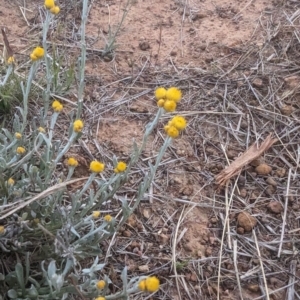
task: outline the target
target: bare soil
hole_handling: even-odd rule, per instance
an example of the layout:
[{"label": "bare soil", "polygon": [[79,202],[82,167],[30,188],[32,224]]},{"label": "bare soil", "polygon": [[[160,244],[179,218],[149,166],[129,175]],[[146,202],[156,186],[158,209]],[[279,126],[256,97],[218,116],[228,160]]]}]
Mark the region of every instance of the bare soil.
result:
[{"label": "bare soil", "polygon": [[[175,141],[164,158],[150,192],[118,236],[112,242],[113,246],[108,254],[108,271],[127,264],[131,275],[158,274],[163,287],[152,299],[300,299],[300,262],[298,253],[300,248],[299,147],[300,108],[299,95],[300,78],[299,73],[299,3],[291,1],[227,1],[223,0],[207,1],[137,0],[126,6],[127,1],[91,1],[86,38],[88,48],[84,119],[87,125],[83,143],[72,149],[84,161],[76,176],[84,176],[88,171],[84,162],[94,157],[108,163],[113,154],[126,161],[131,151],[133,140],[140,144],[145,124],[153,117],[157,109],[153,94],[157,86],[176,86],[182,90],[184,96],[177,112],[189,120],[188,131]],[[26,12],[22,16],[23,1],[2,1],[0,26],[7,27],[10,44],[22,60],[39,38],[41,1],[26,1]],[[51,43],[60,45],[71,59],[80,51],[80,6],[71,6],[72,1],[65,1],[61,6],[61,14],[50,35]],[[254,143],[262,143],[270,133],[279,140],[257,160],[247,165],[224,187],[216,186],[215,177]],[[163,139],[163,124],[167,122],[169,115],[165,115],[149,142],[132,180],[123,192],[132,197],[140,176],[147,170],[148,161],[153,162]],[[113,51],[103,51],[124,16],[127,12],[116,38]],[[257,167],[262,164],[270,166],[269,172],[261,173]],[[66,96],[71,102],[76,100],[76,88]],[[120,280],[118,270],[115,275],[115,281]],[[67,104],[71,112],[75,105]],[[242,216],[246,224],[241,226]]]}]

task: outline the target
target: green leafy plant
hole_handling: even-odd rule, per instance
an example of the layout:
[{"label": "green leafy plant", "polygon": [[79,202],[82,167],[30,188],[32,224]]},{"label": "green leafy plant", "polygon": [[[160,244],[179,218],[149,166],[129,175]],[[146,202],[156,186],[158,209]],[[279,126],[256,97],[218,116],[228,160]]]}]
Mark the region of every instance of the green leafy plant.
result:
[{"label": "green leafy plant", "polygon": [[[128,278],[126,266],[121,273],[122,288],[113,294],[108,288],[111,279],[105,275],[99,280],[99,273],[104,270],[105,264],[98,261],[102,251],[101,244],[118,232],[139,204],[151,185],[157,169],[167,148],[186,126],[186,120],[181,116],[174,116],[164,128],[167,136],[158,154],[154,165],[149,163],[149,170],[142,180],[135,194],[134,201],[129,201],[125,195],[118,195],[119,213],[101,215],[102,207],[118,193],[120,189],[130,178],[132,168],[138,161],[150,135],[156,127],[163,113],[175,110],[177,102],[181,101],[181,91],[174,87],[168,89],[158,88],[155,93],[159,108],[155,117],[146,127],[141,146],[134,145],[127,164],[116,157],[111,158],[112,168],[108,168],[100,161],[94,160],[90,162],[90,176],[72,179],[75,170],[79,163],[75,157],[69,157],[67,161],[68,174],[64,174],[59,167],[72,145],[85,134],[84,122],[81,118],[83,103],[85,59],[86,54],[85,49],[84,30],[82,30],[82,50],[78,72],[79,81],[77,111],[76,116],[69,116],[74,120],[70,123],[67,140],[55,140],[55,131],[65,106],[59,100],[51,100],[52,90],[58,87],[59,69],[51,68],[52,57],[48,56],[46,38],[49,25],[59,9],[52,10],[55,1],[45,1],[46,15],[43,27],[43,47],[37,46],[30,55],[31,65],[26,82],[20,81],[23,103],[15,112],[11,129],[2,128],[0,136],[0,248],[7,257],[17,257],[14,268],[0,271],[0,288],[2,295],[11,299],[67,299],[72,294],[100,300],[107,299],[128,299],[130,294],[141,292],[155,293],[159,288],[159,279],[155,276]],[[29,106],[29,95],[37,72],[42,63],[45,67],[44,71],[47,79],[46,87],[43,94],[44,105],[40,116],[41,124],[29,124],[28,110]],[[85,28],[88,0],[83,0],[82,27]],[[70,192],[70,186],[76,182],[76,186]],[[49,118],[48,111],[52,109],[52,114]]]}]

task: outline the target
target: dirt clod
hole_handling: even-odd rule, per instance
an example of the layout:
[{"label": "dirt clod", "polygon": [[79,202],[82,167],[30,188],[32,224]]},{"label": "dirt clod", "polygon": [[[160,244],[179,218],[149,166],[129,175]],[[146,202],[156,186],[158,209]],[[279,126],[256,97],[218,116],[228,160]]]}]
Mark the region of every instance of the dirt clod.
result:
[{"label": "dirt clod", "polygon": [[300,77],[296,75],[294,76],[290,76],[285,78],[284,80],[286,84],[289,88],[293,89],[299,86],[300,84]]},{"label": "dirt clod", "polygon": [[256,226],[257,222],[256,218],[250,215],[249,213],[245,212],[241,212],[238,216],[237,218],[238,228],[240,227],[244,229],[245,232],[249,232]]},{"label": "dirt clod", "polygon": [[269,211],[271,211],[273,213],[278,214],[282,212],[283,210],[283,208],[280,202],[278,201],[271,201],[268,205],[267,207]]},{"label": "dirt clod", "polygon": [[263,86],[263,82],[262,79],[258,78],[255,78],[252,83],[254,87],[255,87],[259,88]]},{"label": "dirt clod", "polygon": [[284,115],[288,116],[292,114],[294,110],[293,106],[289,105],[283,105],[280,109],[281,113]]},{"label": "dirt clod", "polygon": [[139,44],[139,48],[143,51],[149,50],[150,48],[150,44],[146,41],[141,42]]},{"label": "dirt clod", "polygon": [[268,165],[265,163],[263,163],[261,164],[255,168],[255,172],[256,170],[257,174],[262,175],[266,175],[270,174],[270,173],[272,170],[272,168]]},{"label": "dirt clod", "polygon": [[254,292],[259,292],[260,290],[260,288],[258,284],[249,284],[251,285],[247,285],[249,286],[247,287],[249,291]]}]

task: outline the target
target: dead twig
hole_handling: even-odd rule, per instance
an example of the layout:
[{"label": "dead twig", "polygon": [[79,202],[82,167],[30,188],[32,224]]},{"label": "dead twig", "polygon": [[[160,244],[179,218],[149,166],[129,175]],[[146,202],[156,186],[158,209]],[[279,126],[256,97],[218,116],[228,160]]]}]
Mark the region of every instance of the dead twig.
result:
[{"label": "dead twig", "polygon": [[252,161],[258,158],[259,157],[273,145],[277,140],[276,138],[272,138],[272,134],[269,134],[269,135],[265,140],[260,146],[256,143],[255,143],[245,152],[240,156],[226,168],[219,173],[215,178],[218,185],[223,186],[234,176],[238,174],[243,167],[247,165]]}]

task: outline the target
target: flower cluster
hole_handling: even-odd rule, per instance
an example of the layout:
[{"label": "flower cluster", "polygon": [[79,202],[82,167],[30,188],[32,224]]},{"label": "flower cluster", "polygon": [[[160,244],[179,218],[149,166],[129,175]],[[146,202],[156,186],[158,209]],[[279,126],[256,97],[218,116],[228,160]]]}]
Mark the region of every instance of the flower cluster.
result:
[{"label": "flower cluster", "polygon": [[166,90],[165,88],[161,87],[160,87],[156,89],[155,93],[155,97],[157,101],[157,105],[164,108],[167,112],[172,112],[176,110],[177,104],[181,100],[182,94],[180,90],[178,88],[174,87],[170,87],[170,88]]},{"label": "flower cluster", "polygon": [[150,292],[155,292],[159,289],[160,283],[159,279],[155,276],[151,276],[139,282],[138,286],[140,290]]},{"label": "flower cluster", "polygon": [[58,100],[54,100],[52,104],[52,107],[54,111],[59,113],[60,112],[62,111],[63,107],[63,106]]},{"label": "flower cluster", "polygon": [[164,128],[167,135],[171,137],[171,138],[175,138],[179,136],[180,131],[184,130],[186,128],[187,124],[185,118],[177,115],[172,118]]},{"label": "flower cluster", "polygon": [[114,172],[117,173],[124,172],[126,170],[127,166],[125,162],[120,161],[120,163],[119,161],[114,169]]},{"label": "flower cluster", "polygon": [[19,148],[18,146],[16,150],[17,154],[23,155],[21,154],[23,154],[27,151],[26,150],[25,148],[20,146]]},{"label": "flower cluster", "polygon": [[75,158],[71,157],[70,157],[67,162],[67,165],[71,167],[77,167],[78,166],[78,162]]},{"label": "flower cluster", "polygon": [[57,14],[60,12],[60,7],[55,5],[55,1],[53,0],[45,0],[44,4],[45,8],[49,10],[51,13],[56,15]]},{"label": "flower cluster", "polygon": [[38,46],[38,47],[35,48],[30,55],[31,60],[34,61],[38,60],[44,57],[45,52],[43,48]]},{"label": "flower cluster", "polygon": [[74,132],[78,132],[77,133],[81,132],[84,126],[84,124],[82,120],[78,119],[79,120],[75,120],[73,124],[73,128]]}]

